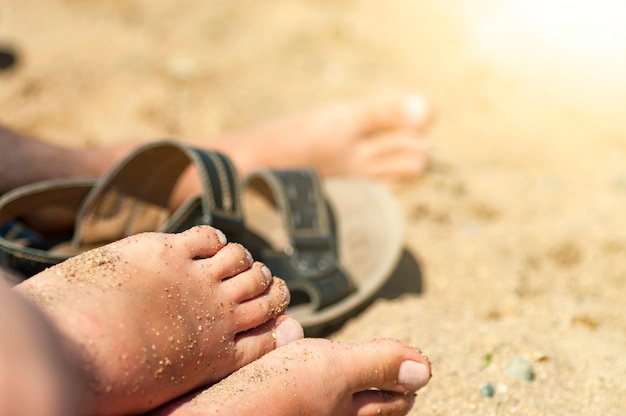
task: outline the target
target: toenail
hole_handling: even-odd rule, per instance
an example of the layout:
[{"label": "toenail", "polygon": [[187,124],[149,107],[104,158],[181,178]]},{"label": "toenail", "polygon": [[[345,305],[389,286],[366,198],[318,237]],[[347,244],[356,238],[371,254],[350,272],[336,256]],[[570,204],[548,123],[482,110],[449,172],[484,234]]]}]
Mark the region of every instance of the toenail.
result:
[{"label": "toenail", "polygon": [[227,244],[227,240],[226,236],[221,230],[217,229],[215,229],[216,236],[217,236],[219,240],[222,245],[226,245]]},{"label": "toenail", "polygon": [[301,325],[295,320],[291,318],[288,318],[283,320],[279,323],[275,329],[275,344],[277,348],[304,337],[303,329]]},{"label": "toenail", "polygon": [[425,386],[431,377],[430,369],[424,364],[414,361],[403,361],[400,367],[398,377],[398,383],[413,391]]},{"label": "toenail", "polygon": [[268,267],[264,265],[261,268],[261,272],[262,272],[265,278],[265,283],[267,284],[271,283],[272,279],[272,274]]},{"label": "toenail", "polygon": [[253,263],[253,258],[250,252],[246,249],[245,252],[246,257],[248,265],[252,265]]},{"label": "toenail", "polygon": [[406,101],[405,108],[405,113],[409,122],[419,125],[424,122],[427,112],[427,105],[426,100],[422,97],[418,95],[414,95],[409,97]]}]

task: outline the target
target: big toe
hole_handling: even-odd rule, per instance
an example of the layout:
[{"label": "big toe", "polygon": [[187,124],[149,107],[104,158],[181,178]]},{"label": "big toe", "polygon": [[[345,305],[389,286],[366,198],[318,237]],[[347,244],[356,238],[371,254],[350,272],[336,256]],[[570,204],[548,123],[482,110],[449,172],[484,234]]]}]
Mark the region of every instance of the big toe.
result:
[{"label": "big toe", "polygon": [[345,348],[341,351],[343,365],[351,376],[350,381],[354,390],[358,391],[375,388],[385,391],[403,393],[415,392],[427,384],[431,376],[431,370],[430,363],[426,357],[416,350],[394,340],[385,339],[354,345],[351,349]]},{"label": "big toe", "polygon": [[353,407],[357,416],[384,415],[396,416],[405,415],[413,405],[415,392],[427,384],[431,376],[431,368],[428,359],[417,351],[399,342],[392,340],[378,340],[354,346],[352,352],[346,349],[342,353],[341,361],[344,366],[344,374],[346,374],[354,392],[353,399]]},{"label": "big toe", "polygon": [[376,97],[363,103],[360,111],[363,117],[363,127],[367,133],[373,133],[380,130],[385,130],[403,128],[408,128],[420,130],[426,129],[432,121],[433,117],[433,112],[432,107],[424,96],[417,94],[397,94],[388,96]]},{"label": "big toe", "polygon": [[208,258],[213,256],[221,250],[227,243],[226,237],[222,231],[207,225],[199,225],[186,230],[176,235],[178,247],[181,250],[187,252],[191,258]]}]

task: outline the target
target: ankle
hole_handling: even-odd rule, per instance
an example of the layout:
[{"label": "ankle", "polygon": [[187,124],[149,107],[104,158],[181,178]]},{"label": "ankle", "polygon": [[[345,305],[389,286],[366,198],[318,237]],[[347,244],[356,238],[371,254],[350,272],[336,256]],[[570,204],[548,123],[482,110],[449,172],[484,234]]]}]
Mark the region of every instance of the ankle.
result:
[{"label": "ankle", "polygon": [[0,176],[0,194],[21,186],[40,181],[55,178],[88,174],[89,169],[84,159],[74,150],[49,143],[0,127]]}]

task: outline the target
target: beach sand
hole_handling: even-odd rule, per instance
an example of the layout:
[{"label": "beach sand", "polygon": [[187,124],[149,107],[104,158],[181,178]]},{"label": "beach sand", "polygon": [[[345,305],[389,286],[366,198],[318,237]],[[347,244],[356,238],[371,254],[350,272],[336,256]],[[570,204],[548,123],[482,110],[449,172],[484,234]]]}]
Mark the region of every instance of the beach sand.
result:
[{"label": "beach sand", "polygon": [[[245,1],[139,0],[117,1],[4,0],[0,5],[0,44],[17,48],[20,62],[15,71],[0,73],[0,123],[72,146],[127,138],[200,137],[313,107],[317,104],[389,90],[417,90],[430,97],[438,112],[437,122],[432,131],[433,165],[427,177],[394,188],[407,219],[406,250],[402,272],[375,302],[329,337],[343,341],[358,341],[380,336],[397,338],[425,350],[433,362],[434,379],[419,395],[411,415],[626,415],[626,146],[621,97],[625,97],[623,50],[605,52],[570,36],[579,49],[563,46],[558,38],[550,37],[496,0],[433,0]],[[531,363],[535,377],[531,382],[510,377],[505,368],[518,355]],[[480,393],[488,383],[494,388],[493,398]],[[581,27],[586,41],[594,35]]]}]

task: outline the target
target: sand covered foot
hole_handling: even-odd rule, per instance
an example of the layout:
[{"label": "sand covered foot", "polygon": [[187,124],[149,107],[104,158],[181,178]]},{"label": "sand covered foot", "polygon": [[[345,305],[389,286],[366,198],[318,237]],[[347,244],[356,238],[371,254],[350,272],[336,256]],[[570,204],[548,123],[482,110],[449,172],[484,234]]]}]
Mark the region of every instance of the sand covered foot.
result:
[{"label": "sand covered foot", "polygon": [[344,416],[405,415],[413,405],[416,391],[426,385],[430,378],[430,364],[424,356],[412,348],[393,340],[377,340],[355,345],[338,343],[322,339],[303,339],[275,350],[236,372],[219,383],[197,394],[170,404],[155,412],[152,416],[196,416],[221,415],[237,416],[242,415],[271,416],[323,416],[340,415]]},{"label": "sand covered foot", "polygon": [[179,234],[145,233],[85,253],[44,271],[19,285],[16,289],[38,304],[76,349],[89,379],[91,411],[97,414],[125,414],[146,411],[192,390],[215,382],[278,346],[303,336],[301,328],[294,320],[281,316],[288,304],[289,294],[283,281],[273,277],[266,267],[253,261],[248,251],[238,244],[228,243],[222,233],[208,226],[198,226]]}]

